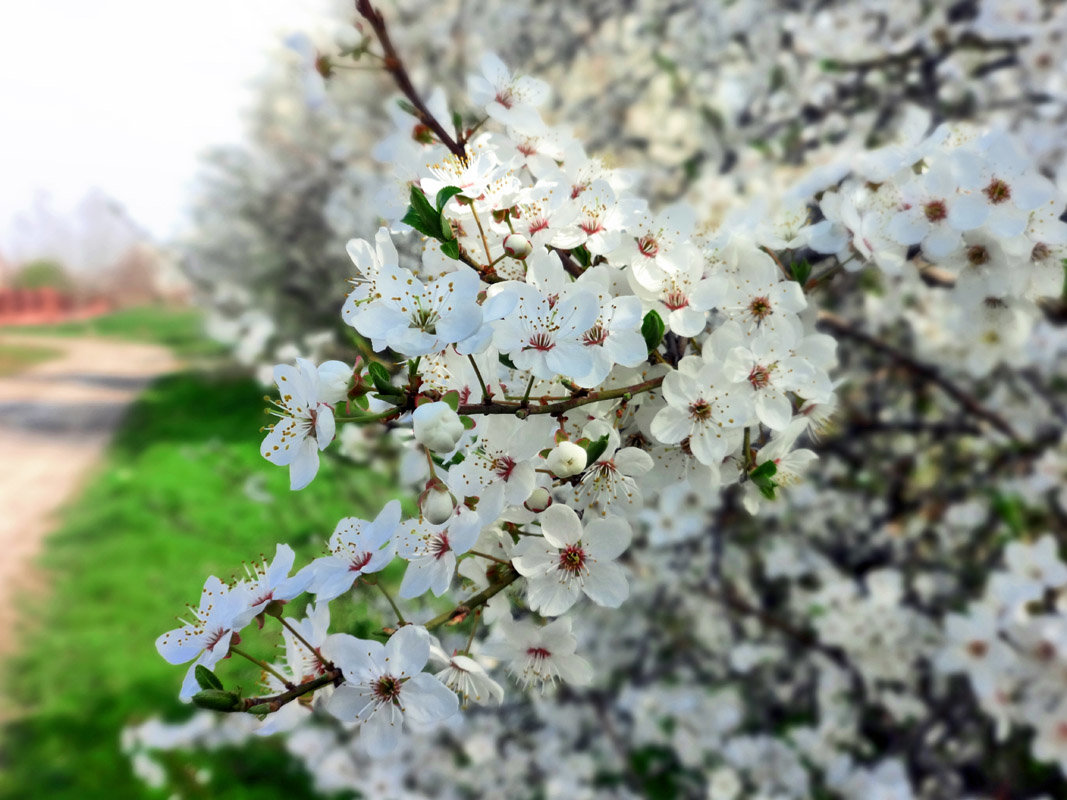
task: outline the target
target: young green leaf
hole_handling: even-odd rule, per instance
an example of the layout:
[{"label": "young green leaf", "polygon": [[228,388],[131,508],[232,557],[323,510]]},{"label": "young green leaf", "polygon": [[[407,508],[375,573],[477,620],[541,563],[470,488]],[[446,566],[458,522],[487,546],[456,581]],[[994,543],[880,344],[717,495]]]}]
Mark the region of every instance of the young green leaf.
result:
[{"label": "young green leaf", "polygon": [[200,664],[196,665],[194,673],[196,681],[202,690],[223,690],[223,685],[220,679],[208,668]]},{"label": "young green leaf", "polygon": [[777,485],[773,478],[777,471],[777,465],[772,461],[765,461],[750,472],[748,476],[760,491],[763,496],[769,499],[774,499]]},{"label": "young green leaf", "polygon": [[790,269],[793,280],[804,286],[810,277],[812,270],[812,266],[806,258],[795,262],[790,265]]},{"label": "young green leaf", "polygon": [[460,260],[460,254],[459,243],[455,238],[442,243],[440,248],[442,253],[453,260]]},{"label": "young green leaf", "polygon": [[386,368],[377,362],[373,362],[368,365],[368,373],[374,385],[378,392],[388,394],[395,394],[397,391],[397,387],[393,386],[390,376]]},{"label": "young green leaf", "polygon": [[594,464],[606,450],[608,445],[609,436],[606,434],[595,440],[583,444],[586,451],[588,465]]},{"label": "young green leaf", "polygon": [[462,189],[460,187],[452,186],[447,186],[439,191],[436,197],[435,201],[438,212],[441,212],[448,201],[451,198],[462,193]]},{"label": "young green leaf", "polygon": [[643,319],[641,332],[646,344],[649,354],[657,349],[664,338],[665,330],[665,325],[661,317],[655,310],[650,310]]}]

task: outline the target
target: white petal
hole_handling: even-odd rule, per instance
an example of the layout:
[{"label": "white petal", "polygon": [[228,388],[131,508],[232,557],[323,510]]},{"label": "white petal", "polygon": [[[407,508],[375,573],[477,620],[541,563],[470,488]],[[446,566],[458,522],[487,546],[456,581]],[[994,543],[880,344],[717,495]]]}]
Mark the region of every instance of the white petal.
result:
[{"label": "white petal", "polygon": [[596,604],[604,607],[617,608],[629,595],[629,588],[624,570],[615,562],[603,562],[591,566],[582,586],[584,593]]}]

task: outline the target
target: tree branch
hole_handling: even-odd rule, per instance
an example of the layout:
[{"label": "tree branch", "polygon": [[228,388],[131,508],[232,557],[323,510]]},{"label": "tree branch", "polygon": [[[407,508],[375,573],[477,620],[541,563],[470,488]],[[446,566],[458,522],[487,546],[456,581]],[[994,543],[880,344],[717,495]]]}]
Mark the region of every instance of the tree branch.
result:
[{"label": "tree branch", "polygon": [[859,330],[845,320],[829,312],[819,311],[817,327],[821,329],[859,342],[874,350],[890,357],[893,361],[907,369],[923,380],[939,387],[969,413],[985,421],[1014,441],[1020,441],[1020,437],[1001,416],[981,405],[975,397],[965,391],[932,366],[919,362],[885,342]]},{"label": "tree branch", "polygon": [[383,16],[368,0],[356,0],[355,4],[356,10],[371,26],[382,48],[384,68],[391,74],[397,86],[417,112],[418,120],[430,129],[442,144],[461,160],[466,161],[466,150],[463,144],[452,137],[430,111],[413,85],[403,62],[392,44]]},{"label": "tree branch", "polygon": [[632,395],[652,390],[660,386],[666,376],[661,376],[641,383],[619,388],[594,392],[581,396],[546,404],[526,406],[516,403],[485,402],[458,406],[459,415],[490,414],[513,414],[522,418],[532,414],[548,414],[557,415],[587,404],[607,400],[623,398],[628,400]]}]

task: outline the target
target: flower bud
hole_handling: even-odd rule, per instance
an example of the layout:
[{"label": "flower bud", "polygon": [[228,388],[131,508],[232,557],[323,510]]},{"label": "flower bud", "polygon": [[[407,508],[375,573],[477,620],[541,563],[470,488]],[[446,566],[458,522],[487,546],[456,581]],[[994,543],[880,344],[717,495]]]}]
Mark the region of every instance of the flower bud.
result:
[{"label": "flower bud", "polygon": [[551,505],[552,505],[553,499],[550,492],[545,487],[536,487],[524,503],[526,509],[535,513],[539,513],[543,511]]},{"label": "flower bud", "polygon": [[432,482],[420,499],[420,510],[424,519],[431,524],[440,524],[446,522],[452,515],[456,506],[455,499],[441,481]]},{"label": "flower bud", "polygon": [[584,470],[587,463],[587,455],[585,449],[571,441],[562,441],[552,450],[546,458],[546,466],[553,474],[560,478],[566,478],[578,474]]},{"label": "flower bud", "polygon": [[240,702],[240,697],[236,692],[212,689],[198,691],[192,698],[192,703],[200,708],[221,711],[231,711],[236,710]]},{"label": "flower bud", "polygon": [[339,361],[331,360],[320,364],[317,369],[320,398],[325,403],[334,404],[345,398],[353,381],[353,368]]},{"label": "flower bud", "polygon": [[519,260],[523,260],[529,256],[532,251],[532,245],[528,239],[521,234],[511,233],[504,238],[503,243],[503,248],[506,254],[511,257]]},{"label": "flower bud", "polygon": [[339,27],[333,37],[335,45],[344,53],[351,52],[360,47],[363,41],[363,36],[354,26],[345,24]]},{"label": "flower bud", "polygon": [[465,429],[458,415],[447,403],[439,401],[418,406],[413,413],[413,429],[415,440],[431,451],[445,453],[453,451],[463,434]]}]

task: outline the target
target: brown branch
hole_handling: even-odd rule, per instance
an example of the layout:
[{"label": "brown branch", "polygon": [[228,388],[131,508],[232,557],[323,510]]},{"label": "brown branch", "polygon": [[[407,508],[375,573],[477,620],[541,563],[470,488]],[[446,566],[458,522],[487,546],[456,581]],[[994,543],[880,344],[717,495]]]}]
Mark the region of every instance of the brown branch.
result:
[{"label": "brown branch", "polygon": [[581,265],[574,261],[569,252],[560,248],[550,246],[549,249],[557,254],[560,259],[565,270],[576,279],[585,272]]},{"label": "brown branch", "polygon": [[463,161],[467,159],[465,146],[451,136],[429,110],[414,86],[403,62],[392,44],[383,16],[368,0],[356,0],[355,4],[356,10],[371,26],[383,51],[383,66],[392,76],[397,86],[416,111],[419,121],[430,129],[442,144]]},{"label": "brown branch", "polygon": [[340,669],[333,669],[314,679],[303,683],[286,692],[270,696],[245,698],[231,711],[246,712],[258,706],[267,706],[268,712],[273,712],[290,702],[329,684],[338,685],[343,681],[344,677]]},{"label": "brown branch", "polygon": [[548,414],[557,415],[587,404],[612,399],[620,399],[628,400],[632,395],[655,389],[661,385],[665,376],[661,376],[634,385],[591,393],[585,395],[543,405],[531,405],[525,407],[517,403],[486,402],[459,406],[458,411],[459,415],[490,414],[513,414],[522,418],[532,414]]},{"label": "brown branch", "polygon": [[884,354],[920,378],[939,387],[969,413],[985,421],[1017,443],[1021,439],[1011,426],[999,415],[983,406],[975,397],[965,391],[932,366],[919,362],[885,342],[859,330],[841,317],[826,311],[819,311],[817,327],[842,337],[853,339],[876,351]]},{"label": "brown branch", "polygon": [[449,623],[457,623],[463,620],[472,611],[484,605],[493,597],[521,576],[509,565],[508,572],[503,578],[467,600],[453,609],[441,614],[427,622],[424,626],[428,631]]}]

